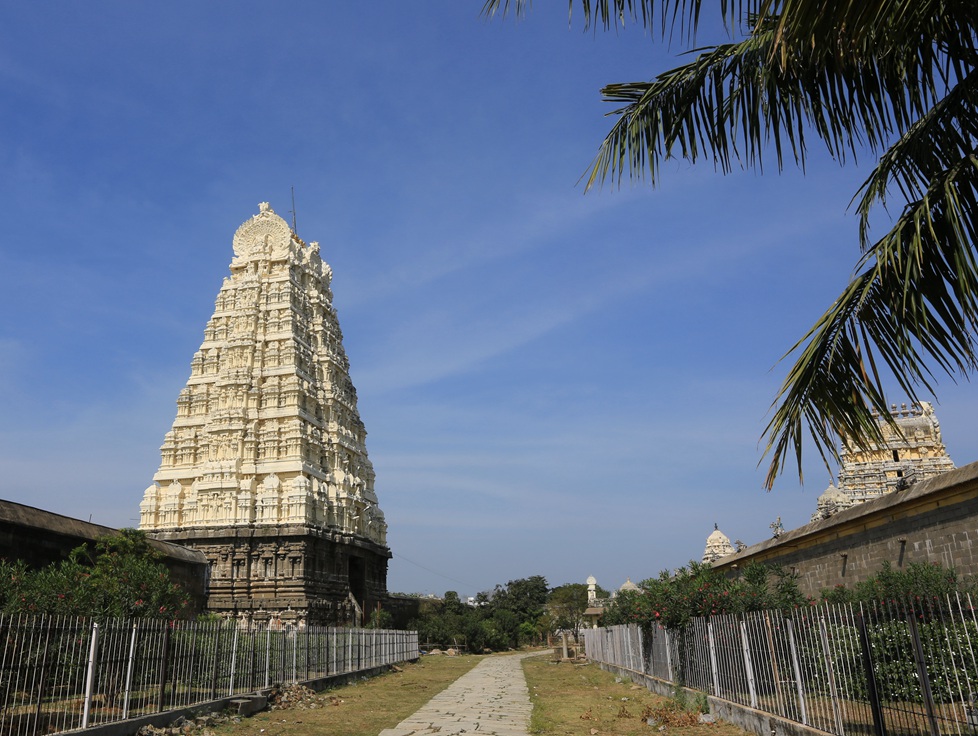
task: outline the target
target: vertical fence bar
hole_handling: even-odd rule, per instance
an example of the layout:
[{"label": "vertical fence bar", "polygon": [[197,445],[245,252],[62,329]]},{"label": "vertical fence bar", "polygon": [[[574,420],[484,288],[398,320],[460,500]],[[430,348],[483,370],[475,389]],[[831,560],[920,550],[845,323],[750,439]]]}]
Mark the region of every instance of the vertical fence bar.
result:
[{"label": "vertical fence bar", "polygon": [[940,736],[940,729],[937,722],[933,694],[928,674],[919,632],[914,611],[910,610],[906,614],[912,641],[921,689],[931,736]]},{"label": "vertical fence bar", "polygon": [[860,605],[860,611],[855,617],[860,636],[862,656],[875,732],[878,736],[886,736],[886,730],[876,678],[871,645],[862,608]]},{"label": "vertical fence bar", "polygon": [[822,642],[824,661],[826,668],[832,706],[837,731],[835,732],[841,736],[845,733],[840,708],[838,701],[838,694],[833,663],[833,653],[830,647],[828,633],[826,623],[824,617],[820,619],[820,630]]},{"label": "vertical fence bar", "polygon": [[166,703],[165,690],[169,676],[171,652],[171,628],[167,625],[164,629],[163,650],[161,668],[161,674],[159,686],[159,699],[158,712],[164,712]]},{"label": "vertical fence bar", "polygon": [[748,638],[747,633],[746,624],[742,619],[740,622],[740,628],[743,656],[750,699],[750,704],[752,708],[757,708],[757,696]]},{"label": "vertical fence bar", "polygon": [[222,629],[220,625],[214,626],[213,649],[213,665],[211,683],[211,698],[216,699],[218,691],[218,683],[221,659],[220,652]]},{"label": "vertical fence bar", "polygon": [[271,643],[272,639],[271,622],[270,620],[267,627],[264,632],[265,636],[265,670],[264,685],[266,688],[270,686],[271,682],[270,672],[271,668]]},{"label": "vertical fence bar", "polygon": [[90,713],[95,674],[95,670],[98,642],[99,623],[93,621],[91,632],[91,641],[88,659],[82,720],[82,728],[88,728]]},{"label": "vertical fence bar", "polygon": [[808,719],[803,680],[794,633],[794,628],[792,619],[788,618],[786,621],[786,628],[794,678],[795,680],[801,723],[808,726]]},{"label": "vertical fence bar", "polygon": [[707,620],[707,633],[709,649],[710,669],[712,678],[713,690],[713,695],[719,695],[719,687],[718,672],[715,643],[714,634],[714,629],[712,620]]},{"label": "vertical fence bar", "polygon": [[298,682],[297,671],[297,661],[298,639],[298,631],[293,629],[291,638],[292,640],[291,681],[294,683]]},{"label": "vertical fence bar", "polygon": [[135,661],[135,653],[137,637],[138,624],[134,621],[132,627],[126,673],[124,697],[122,716],[123,720],[127,719],[128,715],[132,682],[132,678]]},{"label": "vertical fence bar", "polygon": [[35,713],[32,733],[36,736],[38,732],[42,713],[42,708],[45,692],[45,686],[47,679],[47,661],[50,642],[51,627],[50,617],[45,616],[40,619],[45,631],[42,660],[39,677],[39,686],[37,689],[37,703]]},{"label": "vertical fence bar", "polygon": [[233,697],[234,691],[235,678],[236,670],[236,662],[237,658],[239,626],[235,626],[232,641],[232,647],[230,668],[229,677],[229,684],[228,695]]},{"label": "vertical fence bar", "polygon": [[675,678],[673,672],[673,668],[671,652],[672,646],[670,633],[668,629],[664,628],[660,630],[664,633],[666,665],[669,682],[675,682]]}]

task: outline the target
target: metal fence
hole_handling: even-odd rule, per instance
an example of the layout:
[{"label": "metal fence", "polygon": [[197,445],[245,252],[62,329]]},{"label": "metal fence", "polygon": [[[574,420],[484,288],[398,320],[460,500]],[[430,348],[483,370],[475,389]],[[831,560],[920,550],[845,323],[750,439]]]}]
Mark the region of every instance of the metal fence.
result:
[{"label": "metal fence", "polygon": [[688,626],[673,631],[659,627],[647,632],[632,624],[585,631],[587,658],[703,692],[840,736],[863,734],[898,736],[905,734],[978,734],[978,713],[975,702],[978,687],[978,621],[969,596],[879,602],[873,604],[819,605],[788,612],[772,611],[694,619]]},{"label": "metal fence", "polygon": [[245,629],[227,623],[106,620],[99,622],[78,618],[0,615],[0,736],[31,736],[55,733],[183,707],[281,684],[285,685],[338,674],[358,672],[419,657],[417,632],[353,628]]}]

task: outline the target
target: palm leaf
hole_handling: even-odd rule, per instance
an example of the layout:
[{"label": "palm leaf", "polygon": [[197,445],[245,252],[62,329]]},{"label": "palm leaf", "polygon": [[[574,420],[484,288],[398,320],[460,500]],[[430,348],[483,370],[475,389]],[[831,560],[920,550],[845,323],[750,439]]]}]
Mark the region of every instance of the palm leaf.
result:
[{"label": "palm leaf", "polygon": [[[695,60],[647,81],[606,85],[602,92],[617,118],[586,174],[586,187],[648,176],[656,184],[662,160],[680,156],[692,162],[708,157],[722,173],[739,164],[761,168],[771,154],[781,169],[786,159],[804,167],[812,140],[818,139],[840,163],[868,151],[880,159],[855,197],[862,254],[851,282],[814,326],[785,356],[796,355],[767,424],[765,456],[771,458],[765,484],[769,489],[792,453],[800,476],[803,438],[810,434],[823,461],[838,460],[838,440],[865,447],[882,439],[879,418],[889,419],[880,367],[892,374],[898,387],[913,401],[921,389],[933,392],[931,365],[949,375],[968,374],[978,367],[974,334],[978,331],[978,264],[975,252],[978,205],[978,4],[974,0],[723,0],[714,7],[733,36],[743,22],[747,38],[698,50]],[[667,33],[696,31],[702,8],[701,0],[580,0],[585,27],[635,23]],[[869,236],[870,213],[893,198],[906,203],[888,231],[874,243]],[[527,11],[529,0],[486,0],[484,14]]]}]

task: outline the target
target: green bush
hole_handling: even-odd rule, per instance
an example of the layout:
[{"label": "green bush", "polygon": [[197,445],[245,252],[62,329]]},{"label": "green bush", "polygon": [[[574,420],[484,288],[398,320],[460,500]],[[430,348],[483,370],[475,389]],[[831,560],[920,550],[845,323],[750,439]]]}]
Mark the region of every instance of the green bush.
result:
[{"label": "green bush", "polygon": [[169,571],[161,561],[163,556],[151,547],[143,532],[132,529],[122,529],[118,534],[101,538],[92,545],[81,545],[71,552],[68,559],[37,570],[31,570],[21,561],[0,561],[0,611],[11,614],[19,613],[78,616],[98,618],[153,618],[174,619],[183,616],[189,608],[189,598],[179,586],[171,581]]}]

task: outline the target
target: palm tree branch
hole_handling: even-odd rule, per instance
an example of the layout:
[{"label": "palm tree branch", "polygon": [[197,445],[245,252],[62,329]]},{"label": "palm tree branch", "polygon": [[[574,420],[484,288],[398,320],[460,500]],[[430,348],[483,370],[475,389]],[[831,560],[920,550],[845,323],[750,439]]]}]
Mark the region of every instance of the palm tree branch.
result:
[{"label": "palm tree branch", "polygon": [[815,133],[839,161],[856,154],[864,144],[872,150],[883,150],[894,133],[907,129],[933,105],[938,95],[934,54],[927,45],[881,63],[853,68],[833,64],[811,64],[801,52],[779,66],[769,63],[774,34],[773,23],[743,41],[701,49],[694,61],[659,75],[652,81],[608,85],[602,90],[605,100],[622,105],[610,113],[619,117],[600,147],[586,177],[588,189],[609,179],[619,185],[624,177],[639,178],[648,173],[655,184],[660,161],[678,155],[693,162],[710,152],[717,168],[727,173],[735,160],[763,169],[762,156],[771,145],[780,168],[787,156],[804,167],[806,155],[806,133]]},{"label": "palm tree branch", "polygon": [[870,215],[876,203],[885,207],[889,190],[896,187],[905,201],[915,200],[929,187],[932,180],[971,152],[978,140],[978,69],[973,69],[962,78],[887,150],[853,199],[858,201],[856,210],[860,217],[860,242],[864,252],[869,246]]},{"label": "palm tree branch", "polygon": [[974,248],[978,214],[978,156],[973,151],[932,182],[923,197],[907,206],[892,229],[860,259],[862,270],[804,338],[787,353],[799,353],[773,405],[774,413],[764,432],[767,440],[764,456],[771,458],[764,485],[769,489],[783,468],[787,455],[793,450],[801,476],[800,458],[805,424],[823,460],[838,460],[838,440],[865,446],[881,439],[876,416],[888,417],[883,387],[876,365],[876,353],[903,391],[913,401],[921,387],[933,393],[930,360],[948,374],[967,373],[978,367],[974,334],[978,324],[978,268]]}]

